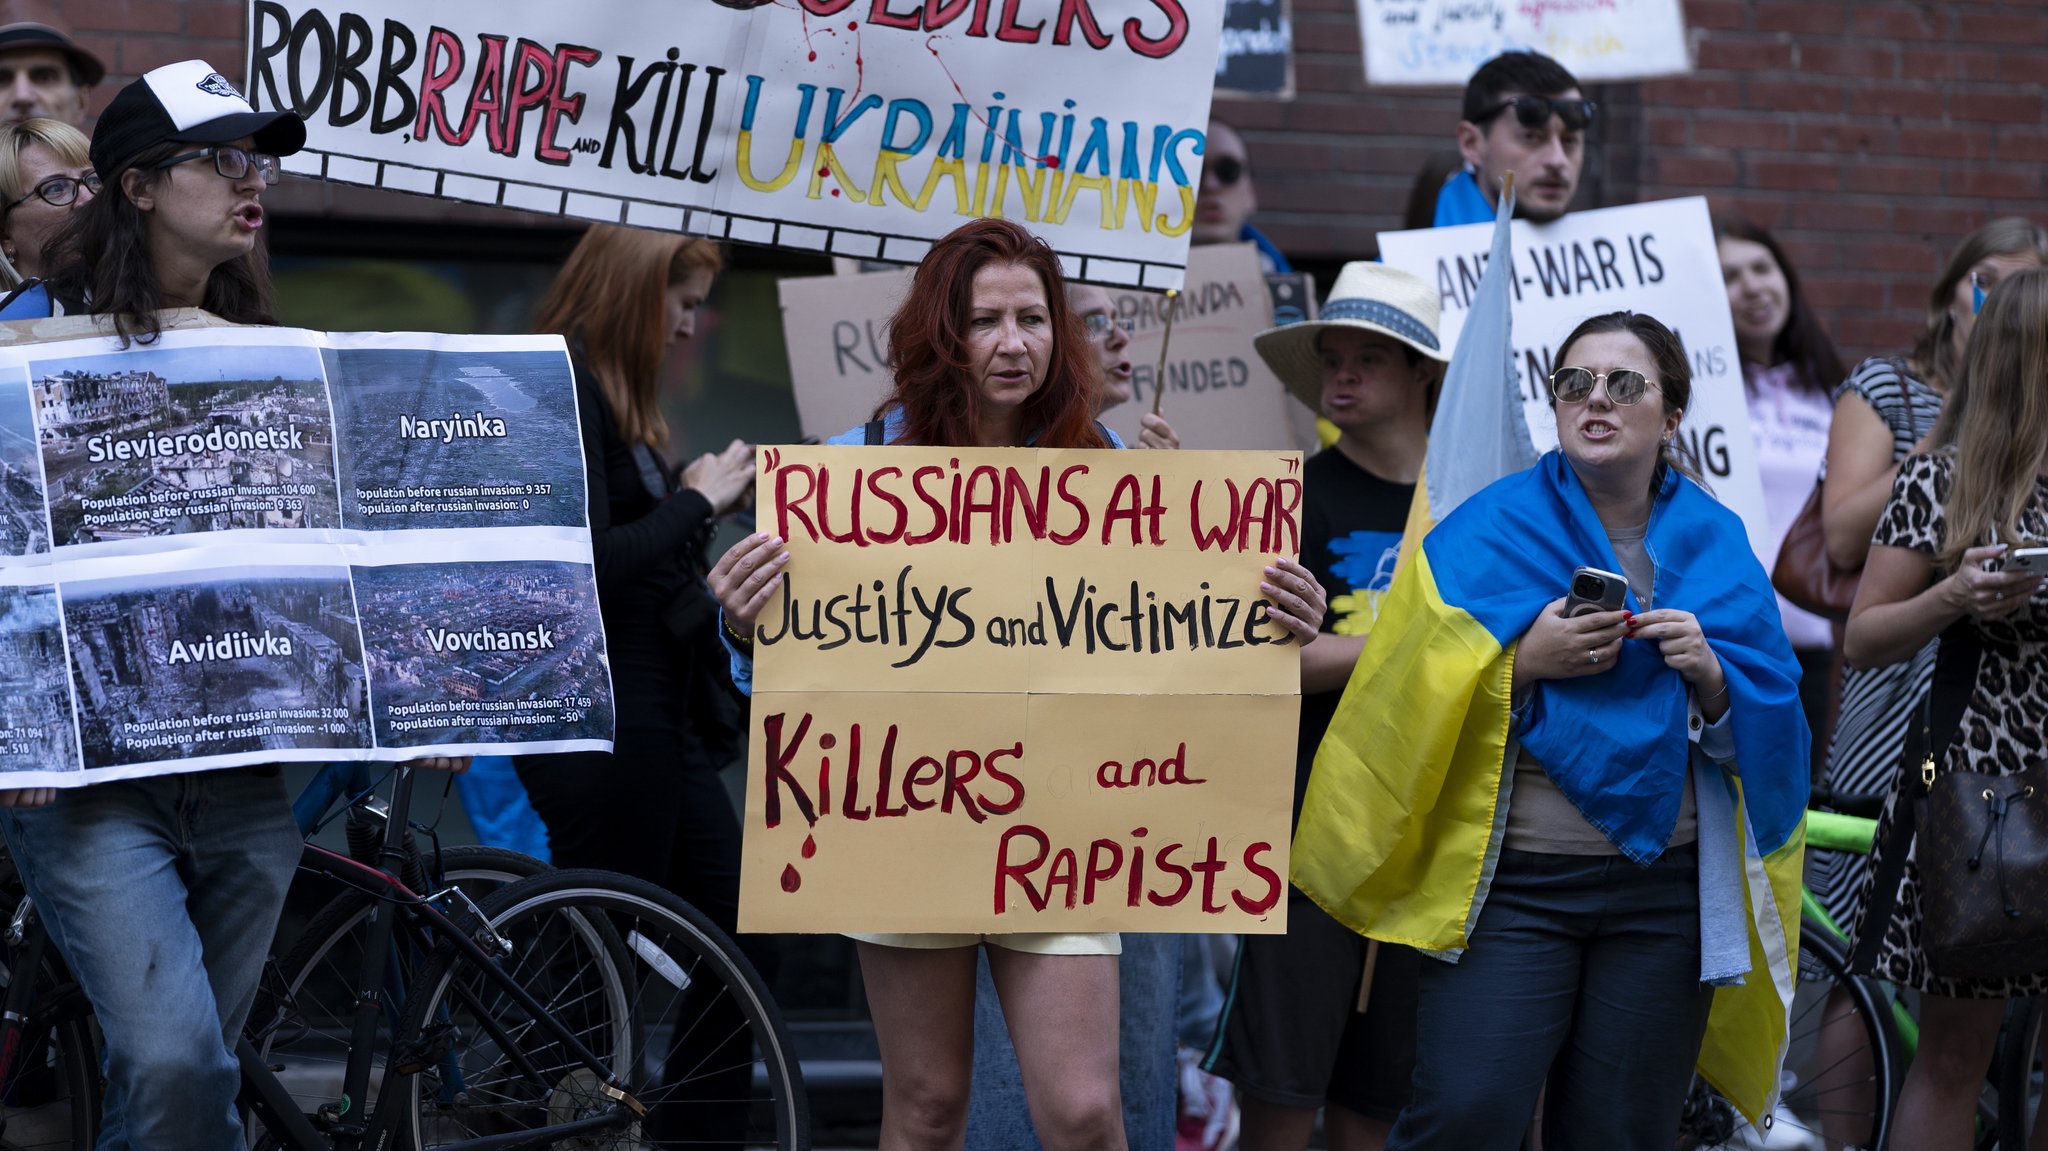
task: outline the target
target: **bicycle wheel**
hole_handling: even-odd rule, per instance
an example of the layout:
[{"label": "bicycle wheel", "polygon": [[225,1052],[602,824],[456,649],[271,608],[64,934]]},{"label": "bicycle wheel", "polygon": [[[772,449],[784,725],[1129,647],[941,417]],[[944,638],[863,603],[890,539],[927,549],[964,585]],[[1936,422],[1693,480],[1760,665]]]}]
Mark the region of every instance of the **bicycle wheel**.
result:
[{"label": "bicycle wheel", "polygon": [[1745,1124],[1727,1103],[1700,1084],[1689,1102],[1681,1136],[1682,1145],[1736,1149],[1763,1146],[1812,1147],[1835,1151],[1872,1151],[1883,1146],[1902,1071],[1889,1015],[1890,1003],[1873,982],[1849,974],[1844,948],[1826,929],[1808,920],[1802,926],[1797,984],[1790,1014],[1790,1043],[1781,1081],[1783,1095],[1767,1137]]},{"label": "bicycle wheel", "polygon": [[[347,890],[315,914],[273,974],[246,1028],[267,1063],[283,1068],[278,1075],[306,1112],[340,1100],[354,1006],[354,987],[361,969],[363,936],[371,911],[383,905],[370,895]],[[544,862],[519,852],[473,845],[445,848],[440,854],[440,877],[433,886],[455,885],[481,904],[494,891],[549,870]],[[393,931],[391,955],[381,993],[385,1020],[397,1020],[407,999],[411,973],[425,958],[401,925]],[[381,1042],[371,1078],[372,1090],[382,1081]]]},{"label": "bicycle wheel", "polygon": [[[735,943],[688,904],[655,885],[605,871],[559,871],[503,889],[484,907],[490,923],[514,948],[497,967],[599,1058],[604,1075],[622,1084],[647,1110],[644,1119],[618,1109],[602,1091],[602,1079],[516,1005],[504,989],[465,957],[445,952],[420,974],[398,1044],[455,1056],[428,1061],[408,1082],[413,1145],[420,1151],[455,1141],[611,1117],[611,1122],[559,1145],[610,1150],[709,1145],[801,1151],[809,1145],[807,1101],[778,1008]],[[461,1083],[447,1082],[451,1064]]]},{"label": "bicycle wheel", "polygon": [[[46,950],[36,972],[38,993],[30,1017],[24,1021],[12,1076],[0,1088],[0,1147],[10,1151],[90,1151],[98,1140],[101,1097],[99,1067],[88,1002],[50,948]],[[11,952],[5,972],[10,975],[19,968]]]},{"label": "bicycle wheel", "polygon": [[1810,921],[1802,924],[1798,985],[1791,1016],[1791,1040],[1786,1068],[1785,1093],[1778,1120],[1818,1135],[1827,1150],[1883,1147],[1903,1070],[1891,1024],[1891,1003],[1874,982],[1849,974],[1846,949],[1829,931]]},{"label": "bicycle wheel", "polygon": [[2043,1074],[2040,1042],[2043,1019],[2043,1005],[2040,999],[2014,1000],[2008,1008],[1994,1072],[1998,1096],[1998,1147],[2012,1151],[2026,1151],[2032,1133],[2039,1122],[2043,1088]]}]

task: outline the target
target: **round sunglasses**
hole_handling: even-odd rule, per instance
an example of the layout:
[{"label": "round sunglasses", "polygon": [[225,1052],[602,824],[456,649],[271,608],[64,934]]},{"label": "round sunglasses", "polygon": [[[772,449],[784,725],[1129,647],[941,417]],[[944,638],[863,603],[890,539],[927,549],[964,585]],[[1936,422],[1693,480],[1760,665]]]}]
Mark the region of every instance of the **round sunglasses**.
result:
[{"label": "round sunglasses", "polygon": [[1655,383],[1636,370],[1623,368],[1604,373],[1595,373],[1583,367],[1564,367],[1552,372],[1549,381],[1552,394],[1558,403],[1574,404],[1588,401],[1597,385],[1604,383],[1610,401],[1617,406],[1631,406],[1641,401],[1647,391],[1658,388]]}]

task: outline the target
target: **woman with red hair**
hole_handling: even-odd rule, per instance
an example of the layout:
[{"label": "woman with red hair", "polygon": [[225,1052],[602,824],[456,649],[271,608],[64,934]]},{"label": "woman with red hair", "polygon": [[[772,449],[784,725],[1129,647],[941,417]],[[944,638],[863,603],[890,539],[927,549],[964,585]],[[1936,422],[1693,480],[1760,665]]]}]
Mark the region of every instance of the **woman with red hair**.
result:
[{"label": "woman with red hair", "polygon": [[[1125,1147],[1118,1086],[1118,938],[1116,934],[858,935],[860,961],[884,1069],[881,1149],[958,1149],[964,1138],[972,1065],[976,948],[983,944],[1009,1027],[1038,1137],[1053,1150]],[[1013,221],[983,218],[964,225],[932,245],[890,327],[889,360],[896,386],[868,424],[826,442],[981,447],[1122,448],[1121,440],[1095,420],[1100,358],[1067,298],[1058,258],[1050,248]],[[734,653],[734,681],[749,687],[754,621],[779,586],[789,558],[780,539],[761,532],[739,542],[720,559],[709,576]],[[1325,609],[1324,592],[1305,568],[1283,559],[1267,569],[1261,589],[1277,607],[1272,617],[1304,644],[1314,638]]]}]

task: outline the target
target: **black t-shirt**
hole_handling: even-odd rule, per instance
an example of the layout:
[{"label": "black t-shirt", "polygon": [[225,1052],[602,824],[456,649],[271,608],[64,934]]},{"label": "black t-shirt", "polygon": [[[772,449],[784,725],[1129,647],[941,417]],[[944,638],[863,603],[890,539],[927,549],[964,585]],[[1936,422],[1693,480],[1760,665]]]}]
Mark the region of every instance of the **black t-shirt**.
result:
[{"label": "black t-shirt", "polygon": [[[1370,628],[1379,597],[1390,587],[1402,535],[1414,496],[1414,485],[1391,482],[1369,473],[1333,446],[1311,457],[1305,465],[1301,561],[1326,588],[1330,603],[1321,630],[1335,632],[1339,620],[1349,618]],[[1318,745],[1335,712],[1343,690],[1304,695],[1302,701],[1294,804],[1296,820]]]}]

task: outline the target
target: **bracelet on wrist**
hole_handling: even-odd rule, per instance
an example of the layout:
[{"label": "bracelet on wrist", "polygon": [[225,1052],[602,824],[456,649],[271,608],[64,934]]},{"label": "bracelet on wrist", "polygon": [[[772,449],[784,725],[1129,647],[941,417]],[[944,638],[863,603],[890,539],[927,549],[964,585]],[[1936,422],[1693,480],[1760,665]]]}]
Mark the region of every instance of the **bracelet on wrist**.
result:
[{"label": "bracelet on wrist", "polygon": [[1724,677],[1724,683],[1722,688],[1714,694],[1700,698],[1699,702],[1703,705],[1720,699],[1728,695],[1729,685]]},{"label": "bracelet on wrist", "polygon": [[744,650],[750,650],[754,642],[752,636],[739,633],[733,626],[729,618],[721,611],[720,616],[721,624],[725,633],[732,641],[736,645]]}]

